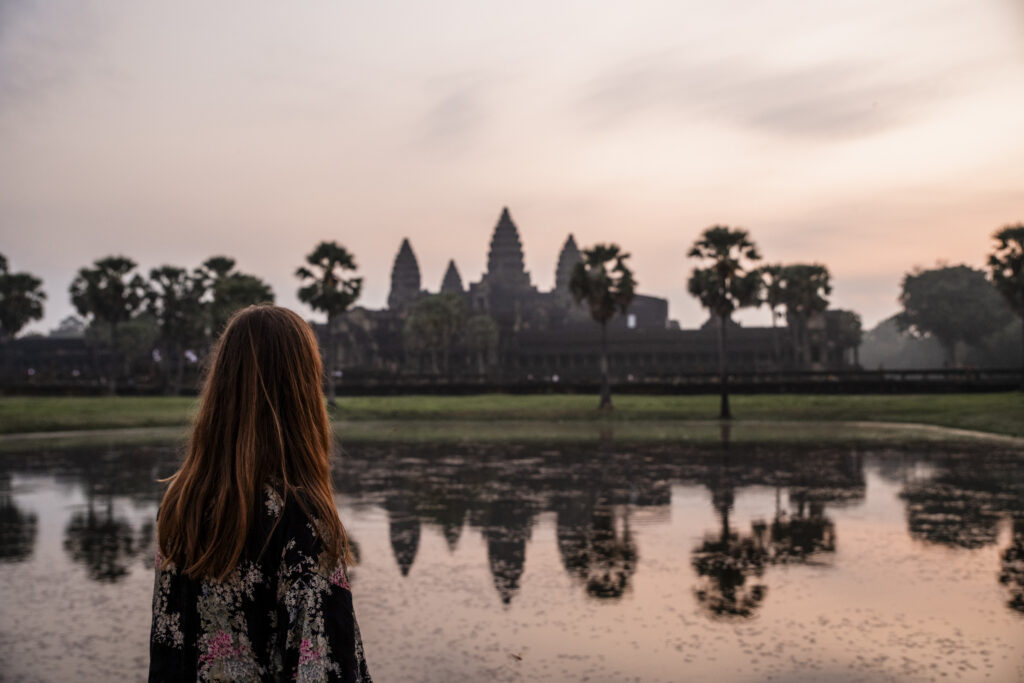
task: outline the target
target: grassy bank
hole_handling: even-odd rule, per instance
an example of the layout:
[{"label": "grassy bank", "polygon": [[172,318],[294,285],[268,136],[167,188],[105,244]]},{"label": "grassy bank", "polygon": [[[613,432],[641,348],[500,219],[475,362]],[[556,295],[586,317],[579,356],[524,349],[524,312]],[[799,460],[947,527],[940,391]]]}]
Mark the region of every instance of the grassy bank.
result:
[{"label": "grassy bank", "polygon": [[[370,421],[570,421],[609,420],[613,422],[646,421],[713,420],[717,414],[717,396],[615,396],[615,409],[609,414],[598,413],[596,395],[541,395],[519,396],[493,394],[477,396],[445,396],[341,397],[334,418],[348,423]],[[1024,392],[985,394],[883,395],[834,396],[830,395],[778,395],[734,396],[732,406],[737,423],[746,421],[859,422],[864,421],[918,423],[1024,437]],[[48,432],[53,431],[181,426],[187,424],[196,405],[195,398],[149,397],[1,397],[0,402],[0,433]]]}]

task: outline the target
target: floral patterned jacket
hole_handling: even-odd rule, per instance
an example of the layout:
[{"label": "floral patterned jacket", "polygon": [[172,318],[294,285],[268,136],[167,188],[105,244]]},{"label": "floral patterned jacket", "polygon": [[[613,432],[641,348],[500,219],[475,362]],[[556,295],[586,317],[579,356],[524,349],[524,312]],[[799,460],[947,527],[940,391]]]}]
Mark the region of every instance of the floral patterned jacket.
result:
[{"label": "floral patterned jacket", "polygon": [[161,570],[162,556],[157,555],[150,648],[150,681],[339,681],[361,683],[370,682],[344,564],[325,570],[320,565],[322,546],[316,533],[317,521],[307,516],[292,495],[286,504],[278,493],[267,487],[264,509],[248,539],[243,556],[234,572],[222,582],[191,580],[171,565]]}]

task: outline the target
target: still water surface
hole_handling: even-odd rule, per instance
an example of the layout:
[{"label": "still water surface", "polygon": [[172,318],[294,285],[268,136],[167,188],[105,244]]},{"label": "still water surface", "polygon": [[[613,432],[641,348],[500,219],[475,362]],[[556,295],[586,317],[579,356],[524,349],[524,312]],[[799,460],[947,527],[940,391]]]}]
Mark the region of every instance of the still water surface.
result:
[{"label": "still water surface", "polygon": [[[334,473],[340,511],[362,559],[353,573],[353,590],[371,671],[378,681],[581,680],[847,681],[1024,680],[1024,455],[1017,448],[945,445],[850,447],[641,444],[605,440],[574,444],[348,443]],[[177,444],[69,447],[0,454],[0,671],[4,680],[129,680],[145,678],[158,480],[175,470]]]}]

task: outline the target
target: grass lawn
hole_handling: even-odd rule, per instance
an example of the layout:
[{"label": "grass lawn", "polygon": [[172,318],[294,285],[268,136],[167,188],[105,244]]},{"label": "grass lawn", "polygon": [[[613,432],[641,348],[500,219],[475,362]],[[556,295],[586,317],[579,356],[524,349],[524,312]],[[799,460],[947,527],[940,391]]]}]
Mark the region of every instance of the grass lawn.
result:
[{"label": "grass lawn", "polygon": [[[348,423],[368,421],[563,421],[608,420],[613,422],[713,420],[717,416],[718,396],[614,396],[615,409],[609,413],[598,412],[596,395],[509,395],[493,394],[476,396],[341,397],[332,418]],[[870,421],[918,423],[1024,437],[1024,392],[980,394],[876,395],[764,395],[731,397],[735,423],[783,421],[788,422]],[[196,398],[160,397],[0,397],[0,433],[15,433],[173,426],[186,426],[196,406]]]}]

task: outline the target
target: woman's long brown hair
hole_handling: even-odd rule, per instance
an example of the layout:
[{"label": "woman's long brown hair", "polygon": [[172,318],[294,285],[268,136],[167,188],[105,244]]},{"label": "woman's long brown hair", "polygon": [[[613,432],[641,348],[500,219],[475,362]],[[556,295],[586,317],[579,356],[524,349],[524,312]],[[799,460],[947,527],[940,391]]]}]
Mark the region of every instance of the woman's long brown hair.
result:
[{"label": "woman's long brown hair", "polygon": [[158,516],[158,542],[166,563],[173,563],[189,577],[224,580],[237,566],[254,520],[260,512],[264,486],[269,483],[279,486],[284,497],[293,496],[306,513],[321,520],[318,531],[329,559],[351,561],[346,534],[335,508],[329,469],[332,434],[322,395],[322,365],[315,336],[309,325],[290,309],[261,304],[241,310],[230,319],[213,353],[183,465],[170,479]]}]

